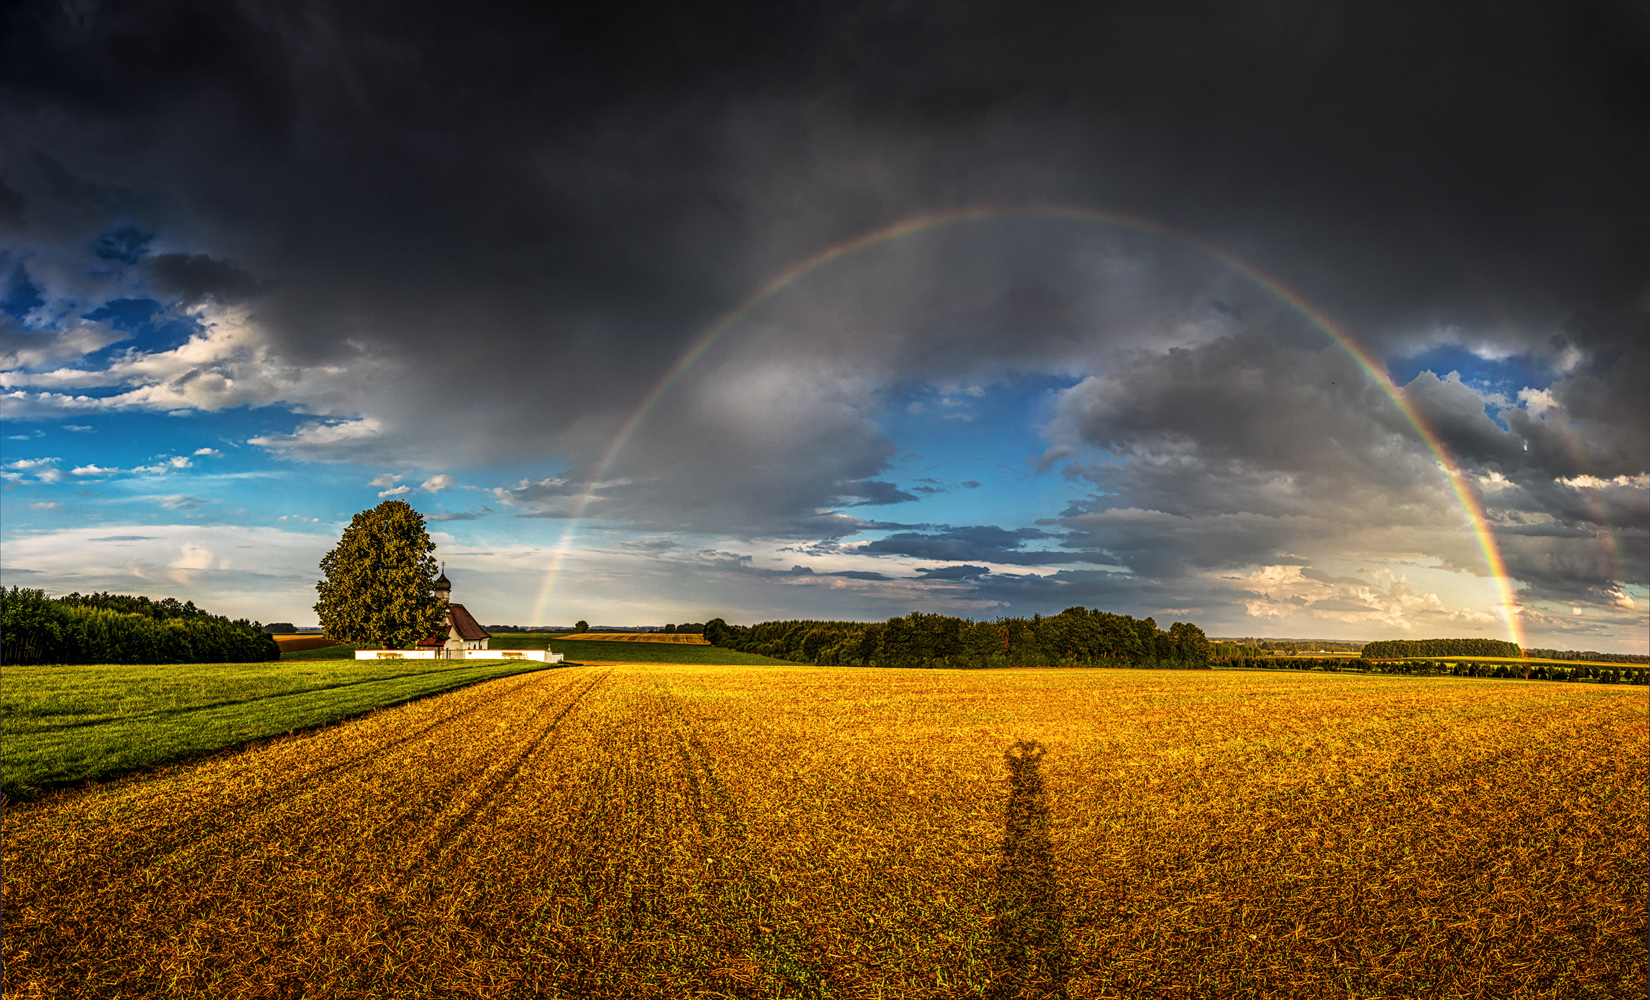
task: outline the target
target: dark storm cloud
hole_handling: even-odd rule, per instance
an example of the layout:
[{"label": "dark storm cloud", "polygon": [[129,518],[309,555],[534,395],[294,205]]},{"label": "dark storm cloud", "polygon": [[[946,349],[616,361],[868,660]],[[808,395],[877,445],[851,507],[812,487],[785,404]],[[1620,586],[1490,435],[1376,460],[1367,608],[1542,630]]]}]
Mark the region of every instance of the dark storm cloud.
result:
[{"label": "dark storm cloud", "polygon": [[[1426,536],[1451,502],[1412,432],[1346,354],[1205,254],[1157,237],[1101,237],[1038,225],[998,226],[986,241],[915,241],[842,263],[836,285],[799,288],[742,327],[660,399],[612,464],[601,456],[692,340],[769,278],[821,248],[920,213],[982,203],[1058,203],[1133,212],[1210,240],[1269,271],[1387,357],[1449,342],[1529,359],[1557,406],[1545,416],[1505,399],[1492,420],[1474,388],[1419,375],[1409,395],[1471,475],[1502,475],[1527,523],[1507,533],[1509,558],[1541,593],[1601,592],[1609,559],[1556,557],[1549,548],[1608,521],[1636,559],[1638,493],[1593,502],[1555,479],[1641,475],[1650,443],[1643,407],[1650,305],[1650,28],[1633,5],[1512,2],[1493,11],[1434,3],[1112,4],[1029,9],[1018,3],[673,6],[175,2],[8,5],[0,35],[0,212],[13,271],[53,301],[95,302],[140,279],[187,304],[237,305],[268,346],[232,373],[240,385],[279,384],[244,404],[293,407],[293,433],[262,435],[261,446],[295,459],[461,464],[565,459],[566,474],[496,493],[520,517],[592,516],[652,528],[830,540],[866,526],[829,508],[917,499],[886,480],[896,448],[873,418],[879,390],[909,379],[984,380],[1015,370],[1092,376],[1063,397],[1049,460],[1096,489],[1063,518],[1062,559],[1109,557],[1169,580],[1254,562],[1287,564],[1293,546],[1360,532],[1411,530],[1449,566],[1476,566],[1470,539]],[[870,543],[863,551],[975,563],[1056,562],[1015,540],[945,528]],[[33,342],[8,317],[5,349],[21,368],[46,369],[111,342],[86,328]],[[1123,583],[1103,572],[1046,585],[1104,598]],[[1046,583],[991,575],[980,592],[1037,593]]]},{"label": "dark storm cloud", "polygon": [[1568,445],[1572,464],[1579,457],[1587,467],[1581,471],[1606,478],[1645,472],[1645,456],[1650,453],[1650,422],[1643,418],[1644,387],[1650,384],[1650,287],[1639,298],[1636,329],[1628,329],[1626,337],[1616,336],[1614,324],[1603,326],[1586,319],[1570,328],[1585,332],[1559,342],[1562,348],[1574,347],[1584,359],[1580,370],[1553,387],[1572,425],[1569,436],[1584,446]]},{"label": "dark storm cloud", "polygon": [[986,567],[965,564],[932,568],[921,568],[917,569],[918,578],[923,580],[942,581],[976,580],[988,575],[992,572]]},{"label": "dark storm cloud", "polygon": [[[924,11],[881,4],[805,8],[757,4],[695,8],[569,5],[550,10],[362,4],[220,6],[181,2],[96,5],[72,15],[49,3],[13,5],[1,60],[17,149],[63,155],[65,177],[109,172],[111,155],[138,155],[146,196],[180,201],[204,236],[229,241],[228,229],[255,226],[259,252],[234,257],[291,289],[271,311],[290,347],[320,351],[341,310],[408,349],[431,350],[458,314],[489,325],[493,351],[540,349],[631,361],[639,389],[693,325],[795,255],[920,209],[987,199],[1068,200],[1142,210],[1212,236],[1263,224],[1289,233],[1295,262],[1367,327],[1418,310],[1476,316],[1482,303],[1451,300],[1465,275],[1507,301],[1600,302],[1642,286],[1645,146],[1643,24],[1608,7],[1512,3],[1488,19],[1469,9],[1300,3],[1258,13],[1232,5],[1103,5],[1030,16],[1016,4],[974,3]],[[49,139],[35,113],[66,112],[72,138]],[[648,366],[636,347],[665,351]],[[1335,276],[1356,269],[1355,289]]]},{"label": "dark storm cloud", "polygon": [[261,284],[254,276],[226,261],[216,259],[207,254],[166,253],[152,257],[147,262],[148,272],[157,291],[178,296],[187,304],[193,304],[210,296],[221,302],[234,303],[260,291]]},{"label": "dark storm cloud", "polygon": [[476,520],[494,512],[489,508],[484,507],[477,510],[458,512],[439,512],[425,515],[427,520],[434,522],[467,521]]},{"label": "dark storm cloud", "polygon": [[1059,534],[1036,528],[1006,529],[991,525],[946,527],[935,532],[905,531],[893,533],[883,538],[849,547],[843,551],[880,556],[906,556],[920,559],[962,562],[972,560],[1011,564],[1045,565],[1051,563],[1083,561],[1108,561],[1093,554],[1054,550],[1026,550],[1022,547],[1028,542],[1059,538]]},{"label": "dark storm cloud", "polygon": [[[1098,493],[1064,511],[1068,547],[1108,554],[1141,575],[1167,581],[1204,571],[1300,561],[1288,555],[1364,535],[1387,538],[1385,550],[1438,558],[1449,568],[1483,573],[1483,559],[1441,471],[1420,435],[1339,349],[1289,347],[1256,330],[1142,358],[1073,387],[1062,397],[1053,435],[1127,460],[1067,467],[1067,474],[1094,484]],[[1403,389],[1426,425],[1469,478],[1480,483],[1499,514],[1495,534],[1510,570],[1529,585],[1526,598],[1609,604],[1616,584],[1644,581],[1643,525],[1650,516],[1643,485],[1567,486],[1592,442],[1583,442],[1558,411],[1538,417],[1501,399],[1502,427],[1486,414],[1487,396],[1455,379],[1422,372]],[[1560,379],[1552,393],[1568,399],[1573,382]]]},{"label": "dark storm cloud", "polygon": [[916,501],[918,497],[911,493],[901,490],[892,483],[874,480],[864,480],[847,484],[838,498],[838,503],[844,503],[848,506],[877,506]]},{"label": "dark storm cloud", "polygon": [[10,227],[21,227],[23,223],[23,210],[24,200],[20,192],[7,183],[4,178],[0,176],[0,224]]},{"label": "dark storm cloud", "polygon": [[887,581],[891,577],[872,571],[847,570],[839,571],[817,571],[808,566],[797,564],[784,570],[755,566],[751,556],[717,551],[700,552],[700,565],[736,575],[802,581],[813,578],[838,578],[862,581]]},{"label": "dark storm cloud", "polygon": [[[1429,501],[1436,493],[1436,469],[1419,447],[1393,447],[1415,436],[1403,417],[1349,354],[1323,341],[1298,346],[1281,343],[1271,330],[1249,330],[1200,345],[1137,357],[1102,376],[1089,377],[1062,395],[1052,433],[1056,446],[1046,464],[1079,447],[1097,449],[1122,461],[1110,465],[1069,466],[1068,474],[1080,476],[1142,508],[1190,516],[1246,512],[1286,515],[1311,513],[1337,500],[1358,508],[1374,502],[1390,507]],[[1347,488],[1351,483],[1384,482],[1378,497]],[[1219,488],[1192,488],[1206,474]]]},{"label": "dark storm cloud", "polygon": [[149,245],[153,238],[153,234],[144,232],[130,224],[124,224],[105,233],[98,238],[94,250],[97,257],[104,260],[130,264],[135,263],[147,255]]}]

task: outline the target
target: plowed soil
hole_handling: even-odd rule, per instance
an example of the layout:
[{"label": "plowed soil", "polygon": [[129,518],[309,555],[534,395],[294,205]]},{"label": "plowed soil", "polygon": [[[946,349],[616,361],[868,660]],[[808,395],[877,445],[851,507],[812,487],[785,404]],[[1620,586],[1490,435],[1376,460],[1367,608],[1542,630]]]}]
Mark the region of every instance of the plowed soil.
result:
[{"label": "plowed soil", "polygon": [[508,677],[184,767],[6,808],[3,844],[7,997],[968,997],[1644,996],[1647,706],[1638,691],[1541,683],[1154,671],[919,671],[634,665],[578,668]]}]

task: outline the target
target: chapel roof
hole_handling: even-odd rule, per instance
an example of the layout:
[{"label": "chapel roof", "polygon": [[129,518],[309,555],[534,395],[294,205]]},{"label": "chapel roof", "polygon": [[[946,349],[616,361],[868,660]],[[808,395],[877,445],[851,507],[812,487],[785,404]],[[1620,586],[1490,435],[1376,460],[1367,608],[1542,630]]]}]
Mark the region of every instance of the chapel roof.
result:
[{"label": "chapel roof", "polygon": [[490,638],[490,633],[483,628],[465,608],[462,604],[449,604],[448,608],[451,614],[452,627],[457,633],[459,638],[466,641],[476,641]]}]

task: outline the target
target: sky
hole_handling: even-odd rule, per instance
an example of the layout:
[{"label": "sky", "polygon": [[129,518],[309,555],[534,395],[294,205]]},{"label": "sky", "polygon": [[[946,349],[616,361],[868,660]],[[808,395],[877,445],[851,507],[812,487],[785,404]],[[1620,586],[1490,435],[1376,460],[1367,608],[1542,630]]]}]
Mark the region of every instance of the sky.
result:
[{"label": "sky", "polygon": [[1209,635],[1361,639],[1483,635],[1543,647],[1643,652],[1650,646],[1650,17],[1638,3],[1251,3],[433,4],[23,1],[0,13],[0,570],[5,586],[174,596],[232,616],[312,625],[318,564],[356,513],[396,498],[424,513],[455,593],[484,623],[650,625],[708,620],[877,619],[923,610],[983,619],[1084,607],[1199,624]]}]

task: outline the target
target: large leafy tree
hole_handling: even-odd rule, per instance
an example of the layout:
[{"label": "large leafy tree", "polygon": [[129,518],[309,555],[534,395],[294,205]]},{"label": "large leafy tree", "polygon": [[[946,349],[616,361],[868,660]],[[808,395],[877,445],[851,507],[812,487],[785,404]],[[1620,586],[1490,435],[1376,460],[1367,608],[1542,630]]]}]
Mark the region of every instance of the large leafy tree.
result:
[{"label": "large leafy tree", "polygon": [[319,563],[325,578],[315,585],[321,599],[315,606],[324,632],[337,640],[393,648],[405,648],[440,629],[444,611],[433,591],[437,565],[432,555],[435,545],[428,535],[423,517],[406,502],[393,500],[356,515],[336,546]]}]

